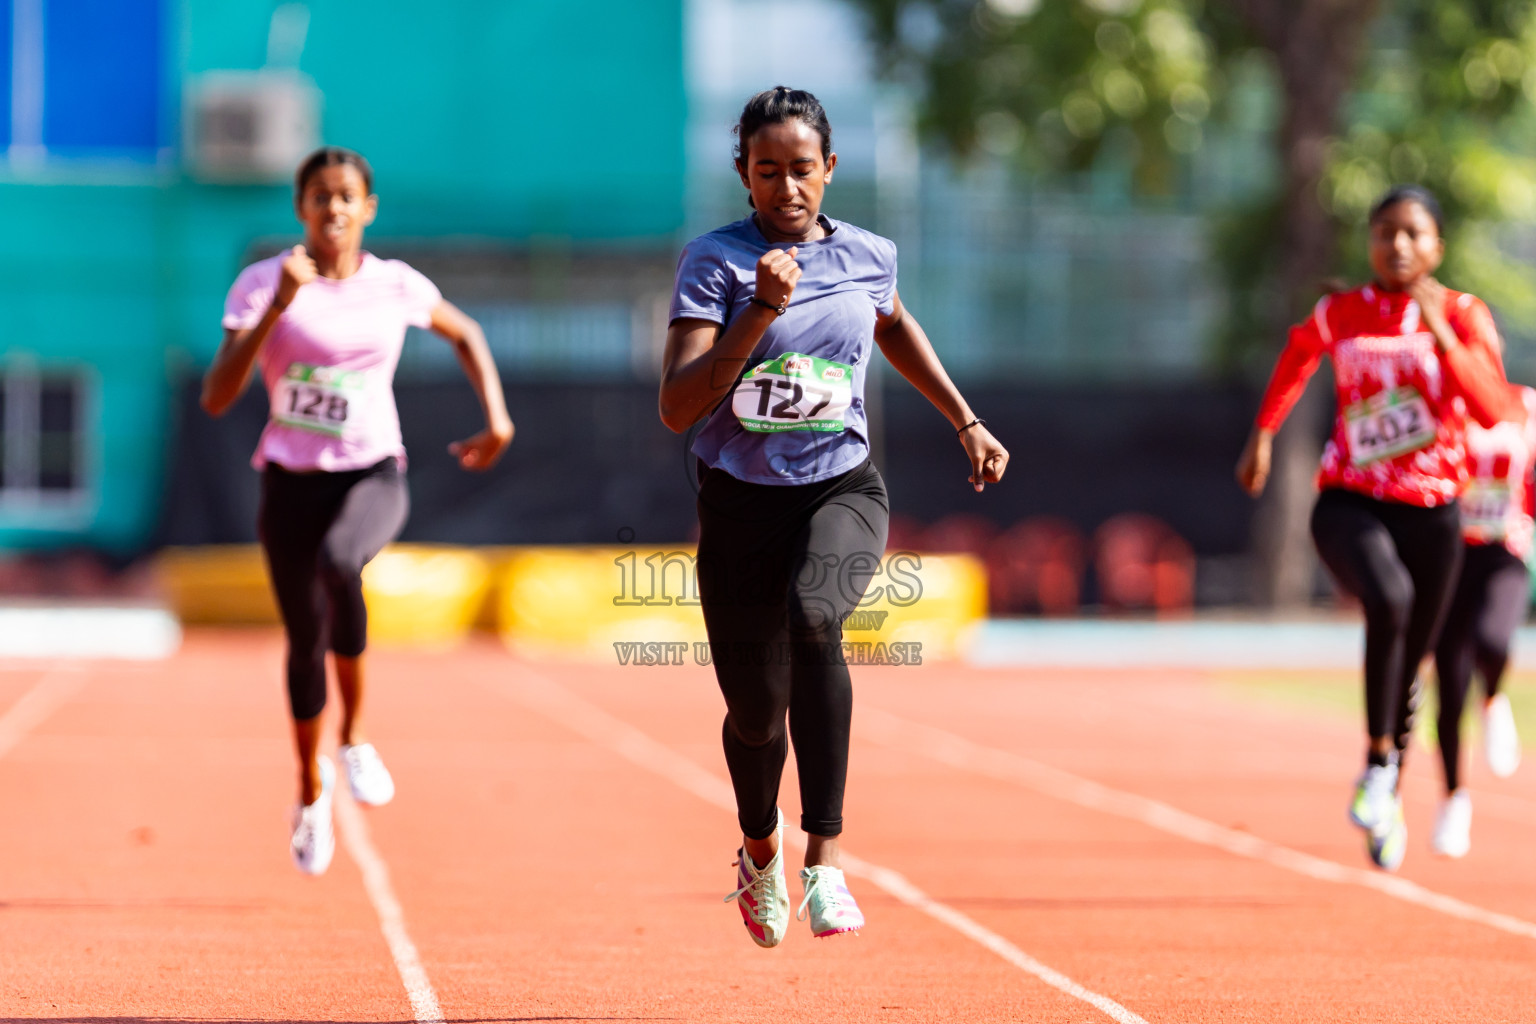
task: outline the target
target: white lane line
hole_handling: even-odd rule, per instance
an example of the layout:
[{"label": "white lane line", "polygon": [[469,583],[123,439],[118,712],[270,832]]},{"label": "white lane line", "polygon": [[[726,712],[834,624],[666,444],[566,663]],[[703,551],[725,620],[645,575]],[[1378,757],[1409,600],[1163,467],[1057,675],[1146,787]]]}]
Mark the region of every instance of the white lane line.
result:
[{"label": "white lane line", "polygon": [[372,843],[368,827],[361,812],[348,795],[338,792],[333,804],[344,846],[361,871],[366,891],[379,919],[380,927],[408,996],[415,1019],[420,1024],[443,1024],[443,1015],[416,948],[406,928],[402,908],[393,890],[386,863]]},{"label": "white lane line", "polygon": [[[482,677],[481,682],[494,691],[510,697],[599,746],[603,747],[735,816],[735,795],[729,782],[704,769],[633,726],[523,665],[517,666],[515,680]],[[1027,954],[1007,939],[951,907],[927,895],[899,873],[845,853],[841,854],[846,872],[869,881],[903,903],[952,928],[1051,987],[1094,1007],[1119,1024],[1149,1024],[1145,1019],[1107,997],[1093,992]],[[785,838],[796,845],[804,844],[798,833],[787,829]]]},{"label": "white lane line", "polygon": [[82,686],[84,674],[78,665],[66,664],[50,667],[0,718],[0,757],[4,756],[70,698]]},{"label": "white lane line", "polygon": [[1536,938],[1536,924],[1513,916],[1488,910],[1427,889],[1398,876],[1343,865],[1286,847],[1244,832],[1230,829],[1155,800],[1116,789],[1005,750],[987,747],[944,730],[911,722],[865,704],[855,716],[855,731],[861,738],[903,751],[921,754],[951,767],[1023,786],[1045,796],[1128,819],[1193,842],[1266,863],[1320,881],[1356,885],[1453,917],[1524,937]]}]

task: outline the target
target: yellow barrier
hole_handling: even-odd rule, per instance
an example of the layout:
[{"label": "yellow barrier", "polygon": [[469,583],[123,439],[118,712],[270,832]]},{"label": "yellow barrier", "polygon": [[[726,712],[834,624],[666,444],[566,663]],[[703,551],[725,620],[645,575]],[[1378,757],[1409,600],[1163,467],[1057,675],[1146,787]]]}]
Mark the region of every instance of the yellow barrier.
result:
[{"label": "yellow barrier", "polygon": [[221,545],[165,549],[157,557],[156,569],[170,605],[184,624],[270,625],[280,621],[271,592],[261,551],[256,545]]},{"label": "yellow barrier", "polygon": [[[648,663],[655,658],[707,661],[706,636],[697,597],[692,549],[681,547],[634,548],[553,547],[513,550],[497,571],[498,628],[505,642],[520,653],[535,656],[570,656],[607,661]],[[986,586],[983,565],[968,555],[887,555],[869,581],[866,600],[844,626],[851,659],[859,662],[894,663],[955,657],[972,627],[986,615]]]},{"label": "yellow barrier", "polygon": [[368,609],[370,637],[385,645],[440,647],[458,643],[469,633],[490,589],[492,576],[488,562],[473,549],[418,545],[391,545],[363,569],[364,594]]},{"label": "yellow barrier", "polygon": [[[532,656],[646,662],[665,649],[667,657],[702,663],[708,658],[691,548],[524,547],[475,549],[422,545],[391,545],[363,571],[372,638],[382,644],[439,647],[460,641],[472,628],[493,626],[510,648]],[[986,590],[984,567],[970,556],[897,553],[872,566],[865,601],[844,626],[850,659],[862,664],[946,659],[959,653],[971,628],[985,616]],[[278,621],[259,548],[251,545],[168,549],[159,558],[159,573],[173,608],[184,623],[274,624]]]},{"label": "yellow barrier", "polygon": [[[369,610],[369,637],[385,645],[441,647],[461,640],[471,629],[489,591],[492,573],[488,561],[473,549],[423,545],[391,545],[363,570],[364,593]],[[260,548],[252,544],[171,549],[160,553],[157,568],[168,599],[182,622],[193,624],[275,624],[279,621]]]}]

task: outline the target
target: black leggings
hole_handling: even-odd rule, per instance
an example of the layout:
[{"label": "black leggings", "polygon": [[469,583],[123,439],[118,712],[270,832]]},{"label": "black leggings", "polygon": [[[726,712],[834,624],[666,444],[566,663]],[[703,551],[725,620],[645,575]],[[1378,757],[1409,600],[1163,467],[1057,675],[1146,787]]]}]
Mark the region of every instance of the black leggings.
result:
[{"label": "black leggings", "polygon": [[700,524],[698,571],[701,602],[717,679],[727,706],[722,738],[744,836],[766,839],[776,828],[776,806],[789,738],[793,740],[798,768],[804,832],[832,837],[841,834],[852,708],[852,684],[841,646],[843,621],[862,598],[871,577],[879,571],[888,531],[889,505],[883,481],[869,461],[834,479],[806,485],[776,486],[745,483],[716,468],[704,474],[698,501]]},{"label": "black leggings", "polygon": [[1482,678],[1487,697],[1497,694],[1507,663],[1512,637],[1527,613],[1530,579],[1526,563],[1501,544],[1466,545],[1462,573],[1435,653],[1439,704],[1437,730],[1448,793],[1459,789],[1459,746],[1461,718],[1475,668]]},{"label": "black leggings", "polygon": [[1399,752],[1406,748],[1417,698],[1415,682],[1420,662],[1435,642],[1448,607],[1462,559],[1459,512],[1455,504],[1429,508],[1379,500],[1344,490],[1328,489],[1320,494],[1311,518],[1311,529],[1320,557],[1342,588],[1362,602],[1366,621],[1365,688],[1368,731],[1372,738],[1392,737]]},{"label": "black leggings", "polygon": [[408,491],[396,459],[392,456],[369,468],[342,472],[293,473],[269,463],[262,479],[258,530],[288,641],[287,680],[292,716],[301,722],[319,714],[326,703],[326,649],[345,657],[356,657],[365,650],[367,619],[360,574],[363,567],[401,530],[409,509]]}]

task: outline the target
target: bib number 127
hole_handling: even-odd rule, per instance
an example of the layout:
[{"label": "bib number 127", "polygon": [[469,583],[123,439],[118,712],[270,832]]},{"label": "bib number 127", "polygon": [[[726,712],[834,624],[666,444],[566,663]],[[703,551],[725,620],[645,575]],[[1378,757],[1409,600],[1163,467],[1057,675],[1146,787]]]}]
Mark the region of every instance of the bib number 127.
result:
[{"label": "bib number 127", "polygon": [[742,426],[749,431],[767,433],[795,430],[834,432],[845,429],[845,414],[852,402],[852,366],[796,353],[787,353],[750,370],[737,386],[733,395],[732,408]]}]

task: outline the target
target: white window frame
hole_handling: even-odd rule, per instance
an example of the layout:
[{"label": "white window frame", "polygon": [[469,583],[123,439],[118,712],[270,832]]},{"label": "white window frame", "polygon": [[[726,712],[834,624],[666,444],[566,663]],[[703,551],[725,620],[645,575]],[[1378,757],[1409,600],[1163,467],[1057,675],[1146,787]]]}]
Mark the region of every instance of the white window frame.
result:
[{"label": "white window frame", "polygon": [[[91,522],[96,506],[94,463],[97,381],[89,367],[75,365],[41,368],[33,359],[14,357],[0,362],[0,389],[4,394],[4,425],[0,438],[4,445],[4,463],[0,478],[0,528],[15,528],[76,530]],[[40,487],[41,397],[44,381],[67,379],[75,385],[75,435],[73,477],[75,486],[67,490]]]}]

